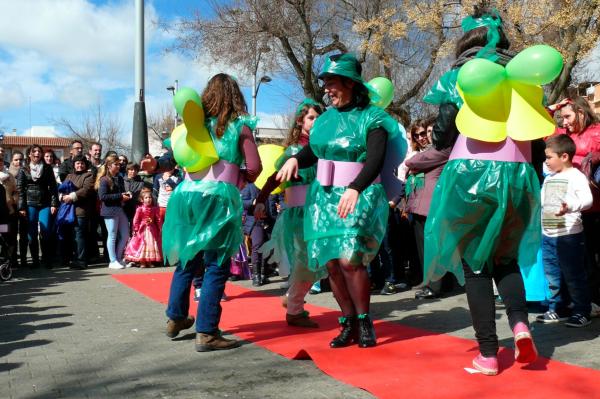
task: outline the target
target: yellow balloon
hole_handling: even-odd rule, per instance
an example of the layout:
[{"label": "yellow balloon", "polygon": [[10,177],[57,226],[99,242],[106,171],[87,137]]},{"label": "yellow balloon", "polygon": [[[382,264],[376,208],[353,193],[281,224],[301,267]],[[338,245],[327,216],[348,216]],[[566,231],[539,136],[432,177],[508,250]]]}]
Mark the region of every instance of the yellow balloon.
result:
[{"label": "yellow balloon", "polygon": [[[275,165],[276,161],[280,158],[279,157],[284,154],[285,148],[281,146],[272,144],[266,144],[258,147],[258,151],[261,161],[263,169],[261,173],[255,181],[255,185],[260,189],[263,187],[267,180],[271,175],[277,171]],[[271,193],[274,194],[278,194],[283,191],[281,185]]]},{"label": "yellow balloon", "polygon": [[184,107],[183,114],[183,118],[187,132],[185,141],[192,151],[197,155],[196,160],[185,168],[190,172],[196,172],[204,169],[217,162],[219,159],[217,152],[211,137],[205,125],[205,120],[203,108],[193,101],[187,101]]},{"label": "yellow balloon", "polygon": [[478,140],[488,142],[500,142],[505,140],[507,136],[519,141],[527,141],[545,137],[554,133],[555,125],[553,120],[542,105],[543,92],[541,87],[505,80],[491,91],[481,96],[465,95],[458,86],[459,93],[465,101],[456,118],[456,126],[462,135]]}]

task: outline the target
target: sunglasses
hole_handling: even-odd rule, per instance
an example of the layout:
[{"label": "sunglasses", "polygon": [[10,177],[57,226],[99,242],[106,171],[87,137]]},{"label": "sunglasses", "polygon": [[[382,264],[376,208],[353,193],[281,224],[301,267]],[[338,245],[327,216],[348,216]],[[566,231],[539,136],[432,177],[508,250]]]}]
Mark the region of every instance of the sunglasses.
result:
[{"label": "sunglasses", "polygon": [[413,134],[414,137],[416,138],[420,137],[424,138],[427,137],[427,133],[425,130],[424,132],[418,133]]}]

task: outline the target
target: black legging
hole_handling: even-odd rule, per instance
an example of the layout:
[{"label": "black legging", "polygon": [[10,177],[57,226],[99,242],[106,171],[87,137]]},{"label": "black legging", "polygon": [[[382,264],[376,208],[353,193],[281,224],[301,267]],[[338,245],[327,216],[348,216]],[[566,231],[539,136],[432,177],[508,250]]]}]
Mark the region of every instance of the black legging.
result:
[{"label": "black legging", "polygon": [[492,277],[496,283],[499,293],[506,307],[506,311],[511,329],[519,322],[523,322],[528,325],[528,316],[526,304],[524,283],[517,263],[514,261],[506,265],[495,265],[492,272],[486,267],[479,274],[475,274],[463,260],[463,268],[465,276],[465,286],[468,303],[476,336],[481,354],[486,357],[496,356],[498,349],[498,338],[496,334],[495,313],[495,306]]}]

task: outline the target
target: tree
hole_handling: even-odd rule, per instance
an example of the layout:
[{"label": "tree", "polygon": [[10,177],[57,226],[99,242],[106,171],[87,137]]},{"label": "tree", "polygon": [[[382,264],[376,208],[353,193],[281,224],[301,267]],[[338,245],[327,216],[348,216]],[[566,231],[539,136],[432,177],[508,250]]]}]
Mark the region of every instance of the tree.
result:
[{"label": "tree", "polygon": [[367,79],[382,75],[391,78],[396,88],[395,98],[388,110],[407,124],[411,115],[427,112],[428,108],[421,101],[423,94],[449,65],[451,61],[450,52],[461,33],[460,20],[473,11],[474,5],[485,5],[497,8],[503,14],[505,29],[517,51],[533,44],[547,43],[559,49],[565,58],[565,67],[559,79],[551,85],[549,99],[553,101],[565,92],[578,65],[598,42],[599,33],[598,20],[600,9],[600,0],[498,0],[494,1],[458,0],[370,0],[235,0],[228,3],[211,0],[212,15],[197,13],[191,18],[182,20],[175,28],[176,40],[175,49],[235,66],[250,74],[254,73],[261,62],[265,70],[294,78],[306,96],[321,100],[324,91],[319,87],[317,76],[325,55],[335,51],[353,51],[364,64],[364,75]]},{"label": "tree", "polygon": [[148,134],[150,140],[157,140],[161,142],[169,136],[175,127],[175,114],[172,107],[166,105],[157,112],[149,114],[147,118]]},{"label": "tree", "polygon": [[102,144],[104,151],[112,150],[122,154],[131,154],[131,145],[124,140],[121,133],[121,124],[117,117],[113,115],[108,115],[104,113],[100,104],[98,104],[93,108],[91,108],[83,114],[80,125],[64,117],[52,120],[53,124],[61,127],[67,131],[67,137],[81,140],[85,147],[89,148],[93,143],[98,142]]}]

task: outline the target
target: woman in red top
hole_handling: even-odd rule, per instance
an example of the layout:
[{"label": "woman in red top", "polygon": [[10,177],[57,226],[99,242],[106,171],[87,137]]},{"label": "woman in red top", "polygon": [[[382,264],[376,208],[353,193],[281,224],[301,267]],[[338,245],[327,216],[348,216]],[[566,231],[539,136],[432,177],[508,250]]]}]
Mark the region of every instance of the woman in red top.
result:
[{"label": "woman in red top", "polygon": [[[549,106],[551,113],[560,109],[563,127],[556,130],[556,134],[567,134],[576,143],[576,152],[573,158],[573,165],[581,170],[583,159],[590,154],[592,163],[600,161],[600,118],[594,113],[589,104],[584,98],[578,97],[573,99],[565,99],[556,104]],[[600,254],[599,248],[600,238],[600,192],[593,190],[594,202],[592,208],[582,214],[587,254],[587,270],[591,293],[592,302],[600,305],[600,266],[596,260]],[[598,163],[591,168],[598,167]]]},{"label": "woman in red top", "polygon": [[576,143],[576,153],[573,159],[573,166],[580,168],[582,159],[591,152],[600,152],[600,118],[594,113],[585,99],[581,97],[573,99],[565,99],[560,102],[549,107],[552,112],[559,110],[561,111],[562,122],[563,128],[557,128],[557,134],[567,134]]}]

